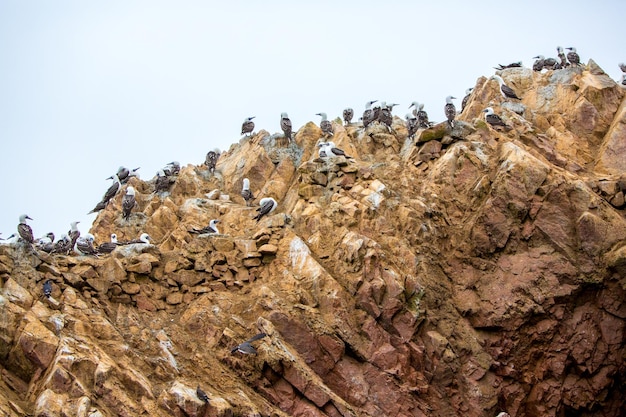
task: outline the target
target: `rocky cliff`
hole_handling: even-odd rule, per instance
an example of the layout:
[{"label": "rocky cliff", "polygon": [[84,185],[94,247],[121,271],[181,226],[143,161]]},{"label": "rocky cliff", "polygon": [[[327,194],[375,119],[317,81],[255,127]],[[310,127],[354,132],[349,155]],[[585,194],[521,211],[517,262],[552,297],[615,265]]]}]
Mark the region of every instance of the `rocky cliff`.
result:
[{"label": "rocky cliff", "polygon": [[[452,130],[441,125],[418,132],[415,140],[408,139],[403,119],[395,118],[391,134],[384,126],[334,125],[334,142],[351,157],[317,158],[322,131],[312,122],[299,129],[293,141],[263,131],[240,141],[219,157],[215,174],[203,166],[184,166],[168,192],[154,193],[154,181],[130,180],[138,202],[128,221],[121,218],[121,192],[99,215],[91,230],[99,243],[115,232],[122,241],[149,232],[153,244],[130,244],[101,257],[48,255],[20,245],[0,245],[0,275],[3,285],[0,301],[0,411],[7,416],[491,416],[505,410],[512,416],[626,416],[625,326],[626,322],[626,92],[591,61],[585,66],[541,73],[518,67],[499,72],[523,100],[504,101],[495,81],[482,77]],[[257,222],[253,220],[260,197],[276,198],[279,208]],[[511,129],[495,130],[481,117],[486,106],[493,107]],[[232,348],[261,331],[268,335],[253,344],[258,354],[231,353]],[[219,235],[190,234],[189,230],[206,226],[211,219],[220,219]],[[243,177],[249,178],[256,201],[248,208],[240,194]],[[52,282],[51,297],[42,295],[42,283]],[[209,396],[206,403],[195,394],[198,386]]]}]

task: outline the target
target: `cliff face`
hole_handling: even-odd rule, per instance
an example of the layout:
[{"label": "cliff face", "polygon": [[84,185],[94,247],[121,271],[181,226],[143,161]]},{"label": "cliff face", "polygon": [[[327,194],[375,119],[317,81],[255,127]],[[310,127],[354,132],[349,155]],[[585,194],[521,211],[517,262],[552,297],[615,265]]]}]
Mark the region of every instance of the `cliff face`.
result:
[{"label": "cliff face", "polygon": [[[131,178],[139,202],[128,221],[121,219],[121,193],[100,213],[91,231],[101,243],[113,232],[125,241],[147,231],[155,245],[132,244],[98,258],[36,254],[21,246],[0,245],[0,274],[2,281],[0,343],[0,411],[7,415],[68,416],[227,416],[231,415],[370,416],[494,416],[502,410],[513,416],[625,416],[626,232],[626,116],[624,91],[592,62],[585,67],[537,73],[521,68],[504,70],[501,77],[524,98],[519,102],[503,101],[496,82],[481,77],[453,132],[439,126],[418,133],[416,141],[409,140],[402,120],[395,118],[392,134],[385,127],[335,126],[334,142],[353,158],[317,159],[317,145],[323,132],[311,122],[301,128],[291,143],[262,131],[221,155],[214,175],[202,166],[184,166],[168,193],[153,194],[154,183]],[[279,201],[278,209],[257,222],[253,218],[259,199],[268,195]],[[497,131],[485,124],[481,110],[490,105],[512,129]],[[233,347],[261,331],[268,335],[254,344],[257,355],[230,354]],[[205,227],[212,218],[220,219],[220,235],[190,235],[189,229]],[[240,194],[242,179],[249,177],[256,205],[248,208]],[[42,297],[42,282],[53,282],[52,297]],[[211,400],[206,404],[195,395],[199,385]]]}]

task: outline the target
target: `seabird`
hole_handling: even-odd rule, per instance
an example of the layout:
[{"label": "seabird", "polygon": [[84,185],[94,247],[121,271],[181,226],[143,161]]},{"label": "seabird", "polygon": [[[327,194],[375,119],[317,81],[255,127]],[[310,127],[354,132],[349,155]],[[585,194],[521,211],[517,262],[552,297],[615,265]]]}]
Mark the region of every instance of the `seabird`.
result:
[{"label": "seabird", "polygon": [[374,116],[374,112],[371,108],[371,106],[378,100],[371,100],[373,101],[368,101],[365,106],[365,110],[362,117],[362,120],[364,128],[368,128],[366,127],[375,120]]},{"label": "seabird", "polygon": [[622,76],[621,85],[622,85],[626,86],[626,73],[624,74],[622,74]]},{"label": "seabird", "polygon": [[390,131],[392,130],[391,126],[393,121],[393,117],[392,113],[393,107],[397,106],[399,104],[394,103],[390,104],[385,104],[385,106],[381,106],[381,108],[379,116],[379,121],[383,123],[389,130]]},{"label": "seabird", "polygon": [[34,239],[32,229],[26,222],[26,220],[34,220],[25,214],[24,214],[19,217],[19,223],[17,229],[19,236],[25,241],[30,244],[34,244]]},{"label": "seabird", "polygon": [[567,58],[570,64],[574,66],[576,66],[580,65],[580,58],[576,50],[577,49],[573,47],[572,47],[565,48],[571,51],[567,53]]},{"label": "seabird", "polygon": [[626,73],[626,64],[624,63],[619,63],[618,65],[622,72]]},{"label": "seabird", "polygon": [[274,199],[270,197],[266,197],[261,199],[259,203],[260,207],[255,210],[259,213],[253,218],[258,222],[263,216],[268,214],[274,211],[277,207],[277,203]]},{"label": "seabird", "polygon": [[132,186],[128,186],[126,190],[126,194],[122,197],[122,218],[128,220],[132,210],[136,203],[135,195],[135,191]]},{"label": "seabird", "polygon": [[211,173],[214,173],[216,165],[220,155],[220,151],[217,148],[212,151],[209,151],[206,156],[205,163]]},{"label": "seabird", "polygon": [[193,228],[193,229],[189,231],[190,233],[203,234],[219,234],[219,231],[216,225],[220,221],[216,219],[212,219],[209,224],[209,225],[201,229],[197,229]]},{"label": "seabird", "polygon": [[54,241],[55,237],[54,233],[50,232],[44,236],[38,239],[36,243],[36,246],[41,250],[45,252],[50,253],[53,251],[54,247]]},{"label": "seabird", "polygon": [[[326,142],[321,142],[317,144],[318,148],[318,157],[324,159],[322,158],[326,158],[329,156],[326,151],[326,150],[328,143]],[[318,160],[317,160],[316,162],[323,162]]]},{"label": "seabird", "polygon": [[179,174],[181,167],[179,162],[177,161],[173,161],[169,163],[163,168],[163,172],[167,175],[170,176]]},{"label": "seabird", "polygon": [[117,239],[117,235],[114,233],[110,235],[110,240],[109,242],[105,242],[101,244],[96,248],[98,253],[105,254],[111,253],[119,244]]},{"label": "seabird", "polygon": [[462,107],[461,112],[463,111],[466,106],[469,99],[474,88],[472,87],[467,89],[466,88],[464,99],[463,97],[462,103]]},{"label": "seabird", "polygon": [[66,234],[62,234],[60,238],[56,243],[55,241],[54,247],[51,253],[53,253],[68,254],[72,249],[72,242],[68,235]]},{"label": "seabird", "polygon": [[551,70],[560,69],[561,67],[558,61],[554,58],[548,57],[549,58],[544,58],[544,68]]},{"label": "seabird", "polygon": [[412,109],[410,108],[413,107],[412,113],[417,119],[417,112],[419,108],[419,102],[415,101],[413,101],[408,108],[408,109]]},{"label": "seabird", "polygon": [[50,298],[52,291],[52,284],[50,280],[48,278],[43,284],[43,293],[46,298]]},{"label": "seabird", "polygon": [[429,122],[429,118],[427,113],[424,109],[423,111],[424,105],[423,103],[419,103],[418,108],[417,106],[418,109],[415,114],[416,117],[418,121],[418,126],[421,128],[427,128],[431,126],[431,122]]},{"label": "seabird", "polygon": [[352,108],[345,108],[343,111],[343,117],[344,123],[346,126],[350,125],[352,119],[354,115],[354,112]]},{"label": "seabird", "polygon": [[336,147],[335,143],[331,141],[326,143],[325,144],[325,152],[327,156],[342,156],[346,158],[353,159],[351,156],[346,155],[344,151],[341,149]]},{"label": "seabird", "polygon": [[543,55],[539,55],[532,58],[537,60],[533,63],[533,71],[540,72],[543,70],[544,66],[544,57]]},{"label": "seabird", "polygon": [[138,239],[134,239],[125,243],[126,244],[150,244],[150,240],[151,240],[150,236],[146,233],[142,233]]},{"label": "seabird", "polygon": [[248,340],[242,343],[231,349],[231,354],[238,352],[245,354],[256,354],[257,352],[255,348],[250,344],[253,342],[260,339],[265,337],[267,333],[259,333]]},{"label": "seabird", "polygon": [[[129,169],[123,166],[120,166],[116,174],[120,182],[126,180],[130,173]],[[106,179],[110,179],[114,177],[112,176],[110,177]]]},{"label": "seabird", "polygon": [[196,391],[197,398],[206,403],[210,402],[209,401],[209,398],[205,392],[201,389],[199,385],[198,384]]},{"label": "seabird", "polygon": [[560,60],[560,66],[561,68],[565,68],[570,65],[569,64],[567,61],[565,53],[564,54],[563,49],[561,46],[557,46],[557,54]]},{"label": "seabird", "polygon": [[413,139],[418,128],[418,123],[417,118],[412,114],[407,112],[406,117],[406,125],[409,139]]},{"label": "seabird", "polygon": [[320,124],[320,127],[325,136],[332,136],[333,134],[333,127],[331,122],[327,120],[327,114],[322,112],[315,114],[322,117]]},{"label": "seabird", "polygon": [[81,255],[92,255],[97,256],[98,252],[93,245],[94,241],[94,236],[88,233],[85,237],[79,237],[76,241],[75,246],[75,250]]},{"label": "seabird", "polygon": [[81,222],[75,221],[70,223],[70,229],[67,234],[70,239],[71,243],[71,248],[73,248],[76,242],[80,235],[80,232],[77,227],[77,224]]},{"label": "seabird", "polygon": [[446,103],[444,107],[444,112],[451,128],[454,127],[454,120],[456,116],[456,109],[454,103],[451,101],[456,98],[452,96],[447,96],[446,99]]},{"label": "seabird", "polygon": [[244,178],[242,188],[241,195],[244,199],[246,203],[246,206],[249,206],[250,200],[251,202],[254,198],[254,197],[250,189],[250,183],[248,178]]},{"label": "seabird", "polygon": [[504,98],[511,98],[521,100],[511,88],[505,84],[503,79],[498,75],[493,75],[491,78],[495,79],[499,84],[501,93]]},{"label": "seabird", "polygon": [[488,107],[482,111],[485,113],[485,121],[489,124],[494,127],[501,126],[507,129],[511,128],[505,123],[504,122],[499,115],[495,114],[493,109],[490,107]]},{"label": "seabird", "polygon": [[97,212],[105,208],[109,201],[114,197],[121,187],[121,183],[117,174],[113,175],[107,179],[113,179],[113,183],[107,190],[104,195],[102,199],[95,207],[95,208],[86,214],[90,214],[96,212]]},{"label": "seabird", "polygon": [[242,122],[241,135],[251,136],[249,135],[253,132],[255,125],[253,121],[252,121],[255,117],[256,116],[252,116],[244,119],[243,124]]},{"label": "seabird", "polygon": [[505,65],[498,64],[498,67],[493,67],[497,70],[503,70],[509,68],[513,68],[522,67],[522,62],[520,61]]},{"label": "seabird", "polygon": [[165,174],[163,170],[159,170],[157,173],[157,177],[155,181],[155,192],[166,192],[170,189],[169,188],[171,185],[175,180]]},{"label": "seabird", "polygon": [[284,135],[290,142],[291,140],[292,128],[292,124],[286,112],[282,112],[281,115],[280,126],[284,133]]}]

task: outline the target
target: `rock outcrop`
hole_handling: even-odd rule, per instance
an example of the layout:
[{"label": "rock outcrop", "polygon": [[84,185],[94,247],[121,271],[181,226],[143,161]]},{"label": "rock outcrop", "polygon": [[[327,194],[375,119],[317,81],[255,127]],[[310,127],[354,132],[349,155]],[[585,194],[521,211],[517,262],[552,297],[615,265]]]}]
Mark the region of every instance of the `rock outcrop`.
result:
[{"label": "rock outcrop", "polygon": [[[386,127],[335,124],[333,141],[351,157],[318,158],[316,145],[324,135],[314,123],[305,124],[290,142],[263,131],[232,146],[220,156],[214,174],[204,166],[183,166],[168,192],[154,193],[154,182],[130,178],[138,203],[127,221],[121,218],[121,192],[98,216],[91,230],[99,243],[115,232],[123,242],[148,232],[153,243],[128,244],[100,257],[50,255],[18,245],[0,245],[0,366],[0,412],[9,416],[494,416],[504,410],[512,416],[625,416],[626,352],[626,130],[625,91],[591,61],[587,66],[539,73],[525,68],[509,68],[500,73],[522,98],[521,102],[503,101],[496,82],[480,78],[453,132],[438,124],[408,140],[403,121],[395,118],[391,134]],[[242,178],[249,178],[256,203],[268,195],[278,200],[279,208],[257,222],[240,194]],[[493,129],[482,120],[482,109],[492,107],[513,129],[503,132]],[[255,343],[256,355],[233,354],[230,349],[261,331],[268,335]],[[220,234],[189,234],[190,229],[205,227],[211,219],[220,219]],[[50,279],[53,293],[46,299],[41,286]],[[196,396],[198,385],[208,394],[208,403]]]}]

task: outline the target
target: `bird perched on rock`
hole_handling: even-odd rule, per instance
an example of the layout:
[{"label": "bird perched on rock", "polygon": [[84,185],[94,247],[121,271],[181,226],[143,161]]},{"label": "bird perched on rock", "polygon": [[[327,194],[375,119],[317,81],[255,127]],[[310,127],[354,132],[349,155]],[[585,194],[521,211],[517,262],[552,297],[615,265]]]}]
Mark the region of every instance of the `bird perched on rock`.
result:
[{"label": "bird perched on rock", "polygon": [[94,236],[88,233],[85,237],[79,237],[76,241],[75,248],[76,252],[82,255],[90,255],[97,256],[98,252],[94,246],[94,240],[95,240]]},{"label": "bird perched on rock", "polygon": [[50,280],[46,280],[43,284],[43,293],[46,298],[50,298],[52,291],[52,284]]},{"label": "bird perched on rock", "polygon": [[244,199],[246,203],[246,206],[249,206],[249,204],[254,198],[254,197],[250,189],[250,182],[248,178],[244,178],[243,181],[241,195]]},{"label": "bird perched on rock", "polygon": [[71,240],[67,234],[62,234],[57,242],[54,243],[53,251],[50,253],[68,254],[72,249],[73,248]]},{"label": "bird perched on rock", "polygon": [[254,129],[255,125],[253,121],[252,120],[256,117],[254,116],[250,116],[252,117],[248,117],[243,121],[241,130],[241,134],[243,135],[250,136]]},{"label": "bird perched on rock", "polygon": [[131,212],[134,207],[136,203],[135,194],[135,190],[133,186],[129,186],[126,190],[126,194],[122,197],[122,215],[123,219],[128,220],[130,216]]},{"label": "bird perched on rock", "polygon": [[446,103],[444,107],[444,113],[446,116],[449,125],[452,129],[454,126],[454,120],[456,116],[456,109],[454,103],[451,101],[456,98],[452,96],[447,96],[446,99]]},{"label": "bird perched on rock", "polygon": [[418,123],[417,118],[412,114],[407,112],[406,117],[406,125],[409,139],[413,139],[418,128]]},{"label": "bird perched on rock", "polygon": [[622,85],[626,86],[626,73],[624,74],[622,74],[621,85]]},{"label": "bird perched on rock", "polygon": [[354,115],[354,112],[352,108],[345,108],[343,111],[343,115],[344,125],[348,126],[348,124],[349,126]]},{"label": "bird perched on rock", "polygon": [[119,244],[117,239],[117,235],[113,232],[110,237],[110,241],[109,242],[105,242],[99,245],[96,249],[98,253],[102,254],[106,254],[110,253],[117,248]]},{"label": "bird perched on rock", "polygon": [[327,120],[327,114],[322,112],[321,112],[316,114],[316,115],[321,116],[320,127],[322,131],[325,136],[332,136],[333,134],[333,127],[331,122]]},{"label": "bird perched on rock", "polygon": [[17,231],[19,236],[31,246],[34,242],[34,238],[32,229],[26,222],[26,220],[34,220],[24,213],[19,218],[19,223],[17,227]]},{"label": "bird perched on rock", "polygon": [[512,89],[504,83],[504,80],[498,75],[493,75],[491,78],[496,80],[499,83],[500,87],[500,91],[503,97],[506,98],[511,98],[521,100],[516,94],[513,89]]},{"label": "bird perched on rock", "polygon": [[75,221],[70,223],[70,229],[67,234],[71,242],[70,249],[74,247],[78,238],[80,237],[80,232],[77,227],[78,223],[80,223],[79,221]]},{"label": "bird perched on rock", "polygon": [[36,243],[36,246],[41,250],[47,253],[51,253],[53,251],[54,247],[54,243],[55,237],[54,233],[50,232],[45,235],[45,236],[38,239]]},{"label": "bird perched on rock", "polygon": [[503,127],[508,130],[510,130],[510,127],[505,123],[504,122],[499,115],[495,114],[493,109],[490,107],[488,107],[482,111],[485,113],[485,121],[490,125],[494,127]]},{"label": "bird perched on rock", "polygon": [[472,87],[467,89],[466,88],[464,99],[463,97],[462,103],[462,107],[461,112],[463,111],[466,106],[469,99],[474,88]]},{"label": "bird perched on rock", "polygon": [[386,126],[391,133],[392,127],[393,117],[392,113],[393,107],[397,106],[399,104],[394,103],[390,104],[385,104],[385,106],[381,106],[380,112],[379,115],[378,120]]},{"label": "bird perched on rock", "polygon": [[256,210],[258,213],[253,219],[258,222],[262,217],[274,211],[277,207],[277,203],[274,199],[270,197],[262,198],[259,203],[260,207]]},{"label": "bird perched on rock", "polygon": [[[137,171],[141,168],[140,167],[130,170],[124,166],[120,166],[118,169],[117,173],[115,174],[118,178],[121,183],[121,184],[125,184],[132,177],[138,177]],[[115,179],[111,176],[106,179]]]},{"label": "bird perched on rock", "polygon": [[498,64],[498,67],[493,67],[497,70],[503,70],[509,68],[517,68],[522,67],[522,62],[520,61],[505,65]]},{"label": "bird perched on rock", "polygon": [[220,152],[217,148],[213,150],[208,152],[206,156],[205,163],[209,170],[209,172],[214,173],[217,162],[220,156]]},{"label": "bird perched on rock", "polygon": [[537,60],[533,63],[533,71],[540,72],[543,70],[544,66],[544,57],[543,55],[539,55],[532,58]]},{"label": "bird perched on rock", "polygon": [[424,110],[424,104],[416,102],[413,102],[411,106],[409,107],[414,106],[413,114],[416,116],[418,123],[418,128],[427,128],[431,126],[427,112]]},{"label": "bird perched on rock", "polygon": [[256,354],[257,352],[255,348],[250,344],[253,342],[262,338],[266,337],[266,333],[259,333],[248,340],[242,343],[231,349],[231,354],[238,352],[245,354]]},{"label": "bird perched on rock", "polygon": [[219,231],[217,227],[217,223],[220,221],[216,219],[212,219],[209,224],[209,225],[201,229],[196,229],[194,228],[189,231],[190,233],[201,234],[219,234]]},{"label": "bird perched on rock", "polygon": [[179,162],[177,161],[173,161],[169,163],[164,167],[163,166],[163,171],[167,176],[178,175],[180,171],[181,167]]},{"label": "bird perched on rock", "polygon": [[113,183],[111,185],[107,190],[101,200],[88,214],[94,213],[104,209],[108,203],[117,193],[121,187],[121,183],[116,173],[107,179],[113,179]]},{"label": "bird perched on rock", "polygon": [[371,106],[378,100],[373,100],[366,103],[364,112],[362,118],[362,120],[364,128],[367,128],[369,124],[371,124],[375,119],[374,112],[371,108]]},{"label": "bird perched on rock", "polygon": [[206,403],[210,402],[209,401],[209,398],[205,392],[201,389],[199,385],[198,384],[196,391],[197,398]]},{"label": "bird perched on rock", "polygon": [[127,244],[150,244],[151,238],[148,234],[149,233],[142,233],[138,239],[134,239],[129,241],[123,244],[129,245]]},{"label": "bird perched on rock", "polygon": [[626,73],[626,64],[624,63],[619,63],[618,65],[622,72]]},{"label": "bird perched on rock", "polygon": [[291,141],[292,129],[292,125],[291,121],[288,117],[288,114],[284,111],[281,115],[280,125],[285,137],[286,138],[290,141]]},{"label": "bird perched on rock", "polygon": [[336,146],[334,142],[330,141],[325,143],[325,152],[327,156],[342,156],[349,159],[353,159],[351,158],[353,157],[346,155],[345,151],[337,147]]},{"label": "bird perched on rock", "polygon": [[155,181],[155,192],[159,193],[160,192],[165,192],[169,191],[169,187],[175,182],[175,179],[170,176],[166,175],[162,169],[157,172],[157,177]]},{"label": "bird perched on rock", "polygon": [[557,46],[557,54],[560,61],[560,66],[561,68],[565,68],[570,65],[569,64],[567,61],[567,59],[562,47],[561,46]]},{"label": "bird perched on rock", "polygon": [[580,65],[580,58],[576,50],[577,49],[573,47],[569,47],[565,49],[568,49],[569,51],[566,56],[569,62],[572,66],[576,66]]}]

